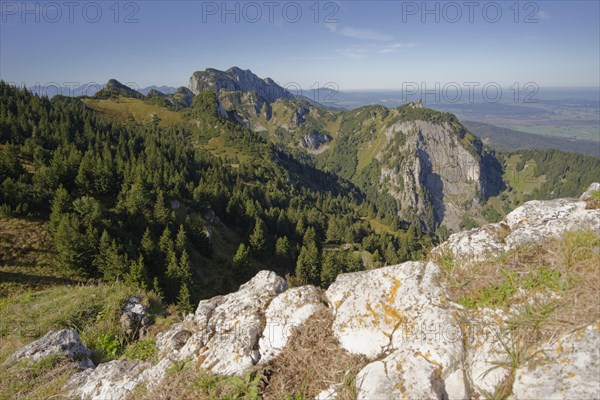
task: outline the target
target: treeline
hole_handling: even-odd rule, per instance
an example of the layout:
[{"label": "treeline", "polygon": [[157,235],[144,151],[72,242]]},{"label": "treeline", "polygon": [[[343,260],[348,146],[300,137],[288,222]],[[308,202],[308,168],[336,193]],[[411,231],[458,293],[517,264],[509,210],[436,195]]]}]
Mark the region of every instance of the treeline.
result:
[{"label": "treeline", "polygon": [[[56,245],[55,267],[106,280],[123,280],[131,284],[154,289],[186,310],[198,299],[229,291],[254,274],[258,268],[271,268],[296,273],[297,280],[326,286],[341,272],[365,269],[364,256],[368,253],[371,267],[420,257],[431,244],[431,239],[415,225],[403,231],[376,234],[369,221],[378,215],[377,207],[350,184],[274,150],[273,146],[240,125],[218,118],[213,94],[198,95],[188,113],[189,123],[162,128],[157,124],[116,123],[100,118],[77,99],[56,96],[50,100],[0,82],[0,205],[2,213],[47,219]],[[255,155],[247,162],[231,164],[194,145],[193,138],[210,130]],[[219,228],[235,232],[234,251],[229,254],[209,236]],[[388,212],[379,217],[394,220]]]}]

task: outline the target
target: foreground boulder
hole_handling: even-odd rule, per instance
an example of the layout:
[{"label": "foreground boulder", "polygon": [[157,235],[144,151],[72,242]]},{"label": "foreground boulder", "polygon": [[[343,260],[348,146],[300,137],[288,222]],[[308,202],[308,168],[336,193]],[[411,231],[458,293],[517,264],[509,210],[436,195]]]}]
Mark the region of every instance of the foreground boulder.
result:
[{"label": "foreground boulder", "polygon": [[294,329],[302,325],[311,316],[317,312],[326,308],[321,299],[321,290],[313,286],[309,285],[290,289],[274,298],[266,310],[265,315],[266,321],[263,333],[259,341],[260,363],[265,363],[276,357],[284,348],[292,334]]},{"label": "foreground boulder", "polygon": [[518,369],[513,387],[514,400],[539,399],[588,399],[600,397],[600,380],[598,374],[600,370],[600,321],[572,333],[553,343],[547,344],[538,350],[523,368]]},{"label": "foreground boulder", "polygon": [[[461,332],[455,316],[461,307],[450,302],[444,289],[439,285],[440,269],[435,263],[407,262],[400,265],[369,271],[340,275],[327,291],[327,297],[335,312],[335,320],[332,328],[342,347],[355,354],[363,354],[374,361],[361,370],[356,379],[359,398],[364,399],[407,397],[412,398],[447,398],[449,394],[446,388],[445,379],[451,377],[460,368],[463,357],[463,346]],[[451,397],[462,396],[465,392],[464,384],[452,384]]]},{"label": "foreground boulder", "polygon": [[14,353],[8,360],[13,362],[26,359],[33,363],[49,356],[65,356],[78,361],[81,369],[93,368],[94,364],[91,360],[91,351],[82,343],[76,330],[72,329],[66,330],[51,331],[39,339],[25,346]]},{"label": "foreground boulder", "polygon": [[146,314],[146,308],[141,302],[141,298],[137,297],[131,297],[124,306],[122,311],[123,313],[120,318],[120,323],[124,333],[125,333],[131,341],[142,337],[146,334],[149,322],[149,320]]},{"label": "foreground boulder", "polygon": [[500,223],[492,224],[451,235],[447,241],[431,252],[438,255],[450,254],[457,261],[465,263],[483,261],[525,244],[529,244],[543,241],[549,238],[558,238],[566,232],[574,230],[590,230],[600,234],[600,209],[588,209],[585,199],[589,198],[599,185],[594,182],[580,200],[567,198],[544,201],[530,201],[512,211]]},{"label": "foreground boulder", "polygon": [[227,375],[241,373],[258,362],[260,358],[258,342],[264,327],[264,313],[270,302],[288,287],[284,279],[269,271],[261,271],[250,281],[240,287],[239,291],[200,302],[196,312],[157,338],[160,355],[175,360],[189,359],[197,361],[198,366],[212,372]]},{"label": "foreground boulder", "polygon": [[77,398],[89,400],[126,399],[132,392],[139,382],[138,376],[142,372],[151,365],[140,361],[116,360],[101,364],[96,369],[89,369],[73,376],[66,386],[72,388],[69,392],[69,396]]}]

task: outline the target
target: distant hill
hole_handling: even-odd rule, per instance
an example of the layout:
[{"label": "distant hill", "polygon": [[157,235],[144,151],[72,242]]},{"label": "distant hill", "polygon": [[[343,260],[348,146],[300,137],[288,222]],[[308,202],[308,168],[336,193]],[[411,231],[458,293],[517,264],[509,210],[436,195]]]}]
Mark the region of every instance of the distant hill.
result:
[{"label": "distant hill", "polygon": [[169,86],[164,86],[166,85],[160,86],[153,85],[140,89],[139,88],[139,92],[146,96],[152,91],[157,91],[164,94],[173,94],[177,92],[178,88]]},{"label": "distant hill", "polygon": [[118,97],[136,98],[140,99],[144,97],[141,93],[127,86],[122,84],[118,81],[114,79],[110,79],[103,89],[98,92],[93,96],[94,98],[103,99]]},{"label": "distant hill", "polygon": [[559,149],[564,151],[577,153],[600,158],[600,142],[591,140],[575,139],[541,135],[529,133],[478,122],[470,121],[461,121],[468,129],[481,138],[484,143],[496,150],[501,151],[512,151],[526,149]]}]

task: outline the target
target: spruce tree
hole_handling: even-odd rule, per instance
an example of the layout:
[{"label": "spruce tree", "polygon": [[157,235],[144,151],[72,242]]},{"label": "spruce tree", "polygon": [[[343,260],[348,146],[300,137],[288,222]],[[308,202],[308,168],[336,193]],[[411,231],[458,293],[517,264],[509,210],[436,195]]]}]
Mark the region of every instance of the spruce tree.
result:
[{"label": "spruce tree", "polygon": [[260,254],[266,250],[266,226],[261,218],[257,218],[255,221],[255,225],[254,230],[249,239],[250,246],[255,254]]},{"label": "spruce tree", "polygon": [[285,258],[289,257],[289,252],[290,250],[289,245],[289,241],[286,235],[282,237],[278,238],[276,242],[276,255],[280,257]]},{"label": "spruce tree", "polygon": [[143,256],[139,256],[138,260],[131,260],[129,270],[125,278],[125,282],[129,285],[133,287],[137,287],[143,290],[147,290],[147,274],[144,262]]},{"label": "spruce tree", "polygon": [[181,282],[185,282],[187,283],[191,282],[192,273],[190,260],[188,254],[186,250],[183,250],[182,254],[179,261],[178,276]]},{"label": "spruce tree", "polygon": [[53,198],[51,208],[51,213],[49,219],[49,226],[51,234],[55,234],[59,224],[60,224],[63,214],[67,212],[69,203],[69,194],[67,190],[61,185],[57,189]]},{"label": "spruce tree", "polygon": [[175,245],[178,252],[181,253],[186,249],[187,243],[187,238],[185,230],[183,225],[180,225],[179,228],[178,232],[176,236]]},{"label": "spruce tree", "polygon": [[159,240],[159,247],[162,253],[168,261],[168,257],[170,257],[171,253],[174,253],[174,245],[173,241],[171,237],[171,232],[169,228],[167,227],[166,226]]},{"label": "spruce tree", "polygon": [[153,214],[156,221],[162,225],[166,225],[169,221],[169,210],[165,206],[164,194],[163,194],[162,190],[159,190],[157,196],[154,206]]},{"label": "spruce tree", "polygon": [[183,283],[180,288],[179,293],[177,297],[177,306],[180,312],[184,315],[186,315],[193,312],[193,307],[191,303],[191,298],[189,290],[187,284]]},{"label": "spruce tree", "polygon": [[250,263],[249,258],[250,260],[250,252],[247,246],[243,243],[241,243],[238,248],[233,258],[233,260],[234,264],[239,265],[243,265],[248,266]]}]

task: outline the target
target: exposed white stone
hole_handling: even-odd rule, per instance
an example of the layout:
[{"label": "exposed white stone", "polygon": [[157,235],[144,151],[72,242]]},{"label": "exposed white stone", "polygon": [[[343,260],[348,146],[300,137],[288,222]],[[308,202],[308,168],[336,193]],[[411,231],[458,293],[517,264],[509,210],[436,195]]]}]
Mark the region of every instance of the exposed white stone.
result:
[{"label": "exposed white stone", "polygon": [[258,341],[264,328],[264,311],[273,299],[287,288],[286,280],[269,271],[261,271],[250,281],[240,287],[239,291],[200,302],[195,314],[190,315],[182,322],[173,326],[169,331],[156,337],[161,357],[168,357],[174,360],[192,359],[197,361],[199,367],[216,373],[228,375],[242,373],[259,361]]},{"label": "exposed white stone", "polygon": [[116,360],[101,364],[96,369],[89,369],[74,375],[66,386],[72,388],[69,392],[69,396],[80,399],[91,400],[115,400],[126,399],[132,392],[138,384],[138,378],[141,372],[148,368],[150,364],[139,361]]},{"label": "exposed white stone", "polygon": [[314,400],[335,400],[337,397],[337,393],[334,387],[327,388],[329,389],[324,390],[317,395]]},{"label": "exposed white stone", "polygon": [[73,359],[78,360],[81,368],[93,368],[95,364],[90,360],[91,354],[89,349],[82,343],[76,330],[72,329],[56,331],[50,331],[40,338],[18,350],[9,357],[7,361],[17,361],[23,359],[27,359],[31,362],[36,362],[43,358],[54,355],[62,355]]},{"label": "exposed white stone", "polygon": [[525,366],[517,370],[513,390],[514,398],[518,400],[535,399],[600,399],[600,322],[599,322],[565,336],[559,340],[540,349]]},{"label": "exposed white stone", "polygon": [[275,297],[268,307],[265,313],[266,323],[261,337],[259,341],[260,362],[263,363],[270,361],[285,347],[294,329],[301,325],[312,315],[318,311],[326,308],[321,299],[321,291],[313,286],[304,286],[290,289]]},{"label": "exposed white stone", "polygon": [[[383,358],[369,364],[358,373],[356,381],[361,399],[392,398],[403,395],[409,398],[442,398],[447,395],[444,379],[460,368],[463,356],[463,347],[460,327],[455,319],[455,313],[461,308],[448,300],[446,292],[439,283],[440,269],[435,263],[407,262],[399,265],[370,271],[340,275],[327,292],[327,297],[334,310],[335,318],[332,328],[342,347],[351,352],[366,355],[369,359]],[[466,390],[457,388],[457,383],[453,382],[452,390],[462,393]]]},{"label": "exposed white stone", "polygon": [[594,182],[588,188],[580,197],[581,198],[579,199],[584,201],[590,199],[593,193],[600,191],[600,183]]},{"label": "exposed white stone", "polygon": [[415,262],[407,262],[402,264],[373,270],[339,275],[336,280],[326,292],[327,298],[334,312],[335,318],[332,328],[342,347],[351,352],[373,358],[402,347],[412,334],[418,336],[415,332],[431,332],[437,334],[445,328],[454,328],[452,312],[454,306],[448,300],[446,293],[438,283],[440,269],[435,263]]},{"label": "exposed white stone", "polygon": [[502,384],[509,374],[507,367],[510,363],[508,351],[511,347],[512,339],[504,326],[505,316],[502,312],[489,309],[484,309],[477,312],[477,315],[465,324],[463,331],[466,348],[465,370],[471,391],[483,397],[488,397]]},{"label": "exposed white stone", "polygon": [[532,201],[528,202],[509,213],[503,221],[497,224],[491,224],[471,230],[454,234],[444,243],[433,250],[432,254],[441,255],[445,253],[450,253],[456,261],[466,267],[471,262],[483,261],[525,244],[535,243],[551,238],[558,238],[566,232],[573,230],[589,230],[600,233],[600,209],[586,209],[586,202],[566,198],[546,201]]}]

